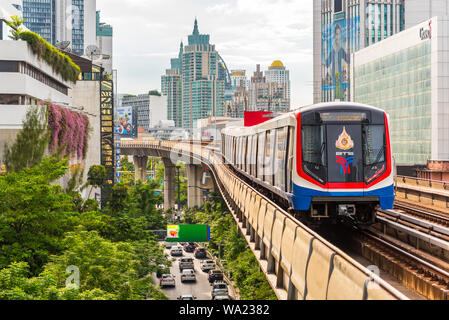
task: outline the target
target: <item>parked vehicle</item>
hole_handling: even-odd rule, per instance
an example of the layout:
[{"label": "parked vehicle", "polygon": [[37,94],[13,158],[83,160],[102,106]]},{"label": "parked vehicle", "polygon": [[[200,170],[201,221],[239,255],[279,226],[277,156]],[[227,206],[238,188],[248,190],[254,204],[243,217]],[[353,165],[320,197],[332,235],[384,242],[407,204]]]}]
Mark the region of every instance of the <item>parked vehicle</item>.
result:
[{"label": "parked vehicle", "polygon": [[170,272],[170,268],[163,264],[161,264],[157,266],[157,270],[156,272],[157,278],[159,278],[164,274],[169,274]]},{"label": "parked vehicle", "polygon": [[185,269],[190,269],[194,270],[194,262],[192,258],[180,258],[179,261],[179,269],[181,272]]},{"label": "parked vehicle", "polygon": [[209,283],[214,283],[216,281],[222,281],[223,279],[223,275],[222,271],[218,270],[210,270],[208,276]]},{"label": "parked vehicle", "polygon": [[218,281],[214,283],[212,287],[212,291],[211,293],[213,299],[216,296],[228,295],[228,287],[226,283],[222,281]]},{"label": "parked vehicle", "polygon": [[170,254],[173,256],[182,256],[183,254],[182,248],[179,246],[173,246],[170,250]]},{"label": "parked vehicle", "polygon": [[205,248],[203,247],[197,247],[194,251],[194,257],[199,259],[206,258],[207,256],[207,252]]},{"label": "parked vehicle", "polygon": [[171,274],[163,274],[161,279],[160,282],[160,286],[163,287],[170,286],[175,287],[175,276]]},{"label": "parked vehicle", "polygon": [[212,260],[203,260],[202,262],[201,260],[200,267],[203,272],[205,272],[211,270],[215,268],[215,262]]},{"label": "parked vehicle", "polygon": [[181,278],[181,282],[190,281],[195,281],[196,283],[196,277],[195,273],[193,269],[185,269],[182,271]]},{"label": "parked vehicle", "polygon": [[166,242],[165,245],[166,249],[170,249],[177,244],[173,242]]}]

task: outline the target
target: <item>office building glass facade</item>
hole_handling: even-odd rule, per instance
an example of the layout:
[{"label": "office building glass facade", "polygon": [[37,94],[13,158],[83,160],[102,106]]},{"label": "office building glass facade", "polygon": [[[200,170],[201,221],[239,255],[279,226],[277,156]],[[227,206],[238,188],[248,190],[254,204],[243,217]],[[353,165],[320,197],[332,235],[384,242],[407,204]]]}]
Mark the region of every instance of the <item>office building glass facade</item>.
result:
[{"label": "office building glass facade", "polygon": [[38,34],[47,41],[55,45],[56,38],[55,13],[55,0],[23,0],[23,17],[25,20],[24,25],[30,30]]},{"label": "office building glass facade", "polygon": [[393,153],[397,164],[412,164],[424,163],[431,158],[431,42],[427,41],[381,58],[355,68],[354,79],[356,86],[354,90],[354,101],[375,106],[385,110],[390,116],[390,131]]}]

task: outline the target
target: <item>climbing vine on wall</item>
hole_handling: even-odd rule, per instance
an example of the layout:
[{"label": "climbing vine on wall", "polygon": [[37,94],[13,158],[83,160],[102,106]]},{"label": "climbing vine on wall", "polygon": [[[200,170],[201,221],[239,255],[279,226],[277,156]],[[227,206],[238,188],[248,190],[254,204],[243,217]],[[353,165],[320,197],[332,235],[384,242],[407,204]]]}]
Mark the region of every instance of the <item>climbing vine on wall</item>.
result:
[{"label": "climbing vine on wall", "polygon": [[63,158],[64,157],[76,158],[84,160],[87,154],[89,133],[89,121],[87,116],[53,104],[48,104],[48,127],[50,131],[50,137],[49,150],[52,152],[61,150]]}]

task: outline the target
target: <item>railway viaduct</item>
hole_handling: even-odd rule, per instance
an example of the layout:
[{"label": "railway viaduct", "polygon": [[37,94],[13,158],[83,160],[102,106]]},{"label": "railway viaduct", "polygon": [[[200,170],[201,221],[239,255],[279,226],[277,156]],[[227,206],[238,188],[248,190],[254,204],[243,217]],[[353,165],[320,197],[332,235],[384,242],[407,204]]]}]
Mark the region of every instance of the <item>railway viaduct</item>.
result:
[{"label": "railway viaduct", "polygon": [[[340,299],[351,300],[407,300],[405,296],[375,274],[315,233],[264,196],[240,179],[222,162],[219,150],[193,141],[121,141],[121,150],[123,155],[133,155],[136,166],[136,178],[143,180],[148,156],[161,157],[165,167],[164,205],[169,208],[174,206],[175,162],[180,161],[186,163],[188,179],[188,207],[202,205],[201,189],[218,190],[222,195],[240,230],[256,257],[261,268],[279,300],[336,300]],[[204,167],[210,168],[211,177],[206,185],[202,185],[201,173]]]}]

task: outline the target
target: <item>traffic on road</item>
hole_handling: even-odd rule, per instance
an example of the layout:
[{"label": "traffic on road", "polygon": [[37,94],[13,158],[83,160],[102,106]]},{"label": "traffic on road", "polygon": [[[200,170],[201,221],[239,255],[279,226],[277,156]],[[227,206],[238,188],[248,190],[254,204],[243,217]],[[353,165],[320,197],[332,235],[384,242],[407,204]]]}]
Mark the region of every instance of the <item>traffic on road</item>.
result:
[{"label": "traffic on road", "polygon": [[225,280],[222,271],[216,266],[215,261],[207,257],[207,249],[193,242],[185,243],[164,243],[165,247],[165,252],[173,262],[171,268],[164,265],[158,265],[156,276],[156,284],[160,285],[165,294],[172,300],[233,300],[229,286]]}]

